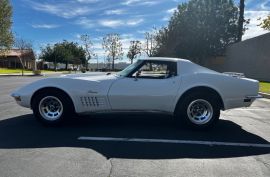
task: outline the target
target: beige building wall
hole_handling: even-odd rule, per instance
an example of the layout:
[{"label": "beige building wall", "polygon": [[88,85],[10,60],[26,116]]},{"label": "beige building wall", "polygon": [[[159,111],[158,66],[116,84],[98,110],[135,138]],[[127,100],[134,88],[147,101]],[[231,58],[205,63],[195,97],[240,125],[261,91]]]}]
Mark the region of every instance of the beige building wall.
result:
[{"label": "beige building wall", "polygon": [[[5,56],[0,56],[0,68],[9,68],[13,69],[22,68],[22,64],[24,65],[25,69],[35,69],[35,58],[34,54],[32,50],[26,50],[22,51],[17,49],[12,49],[6,53]],[[20,57],[22,58],[22,62],[21,64]]]}]

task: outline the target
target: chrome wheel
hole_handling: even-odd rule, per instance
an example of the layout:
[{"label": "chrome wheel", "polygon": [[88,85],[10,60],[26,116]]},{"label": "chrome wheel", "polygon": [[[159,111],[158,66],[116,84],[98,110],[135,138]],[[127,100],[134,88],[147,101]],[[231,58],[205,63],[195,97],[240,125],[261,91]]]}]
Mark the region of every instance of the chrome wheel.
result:
[{"label": "chrome wheel", "polygon": [[192,101],[189,105],[187,109],[187,113],[188,117],[192,123],[199,125],[205,124],[209,122],[212,119],[213,115],[213,108],[211,104],[207,101],[203,99],[199,99]]},{"label": "chrome wheel", "polygon": [[63,112],[63,105],[61,101],[56,97],[52,96],[45,96],[39,103],[39,111],[42,117],[47,120],[52,121],[54,121],[60,118]]}]

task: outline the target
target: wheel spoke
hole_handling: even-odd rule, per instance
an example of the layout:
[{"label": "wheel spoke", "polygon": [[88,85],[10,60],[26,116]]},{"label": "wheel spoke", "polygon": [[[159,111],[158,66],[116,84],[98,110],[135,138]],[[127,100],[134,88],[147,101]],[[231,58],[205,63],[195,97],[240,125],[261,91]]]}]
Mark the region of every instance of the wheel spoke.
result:
[{"label": "wheel spoke", "polygon": [[52,121],[56,120],[60,118],[63,112],[63,107],[62,103],[57,97],[51,96],[47,96],[42,99],[39,104],[39,111],[41,115],[44,119]]},{"label": "wheel spoke", "polygon": [[187,111],[188,118],[194,123],[200,125],[205,124],[210,121],[213,115],[213,108],[211,104],[207,101],[203,99],[199,99],[192,101],[189,105]]}]

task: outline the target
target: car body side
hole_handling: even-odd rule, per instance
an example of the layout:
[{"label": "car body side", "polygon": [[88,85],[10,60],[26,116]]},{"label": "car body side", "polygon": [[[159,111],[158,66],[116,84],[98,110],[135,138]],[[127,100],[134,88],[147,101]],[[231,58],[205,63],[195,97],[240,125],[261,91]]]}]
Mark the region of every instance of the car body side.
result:
[{"label": "car body side", "polygon": [[[176,95],[169,95],[175,98],[173,101],[159,111],[166,112],[173,114],[177,104],[183,95],[191,89],[202,87],[214,90],[220,97],[222,101],[223,110],[240,107],[248,106],[252,103],[253,99],[248,102],[244,102],[244,99],[248,96],[256,96],[258,92],[258,81],[250,79],[233,77],[220,73],[211,70],[195,64],[187,60],[171,59],[167,61],[177,62],[177,75],[172,77],[177,83],[175,86],[177,90]],[[14,92],[13,95],[19,95],[21,100],[16,102],[22,106],[31,108],[31,102],[35,94],[42,89],[49,89],[56,88],[61,90],[67,94],[71,99],[74,105],[75,111],[77,113],[102,112],[113,111],[110,96],[110,90],[113,84],[117,84],[117,81],[125,78],[115,75],[86,76],[86,75],[77,77],[67,76],[43,79],[30,84]],[[143,100],[141,104],[144,104]]]}]

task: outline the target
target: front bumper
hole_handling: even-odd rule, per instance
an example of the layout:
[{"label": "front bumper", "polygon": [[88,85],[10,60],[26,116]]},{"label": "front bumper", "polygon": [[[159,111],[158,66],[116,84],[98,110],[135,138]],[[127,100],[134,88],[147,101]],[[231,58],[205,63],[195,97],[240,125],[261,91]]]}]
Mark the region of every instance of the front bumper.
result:
[{"label": "front bumper", "polygon": [[19,94],[13,93],[11,95],[17,102],[21,101],[21,96]]}]

